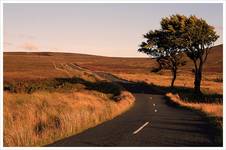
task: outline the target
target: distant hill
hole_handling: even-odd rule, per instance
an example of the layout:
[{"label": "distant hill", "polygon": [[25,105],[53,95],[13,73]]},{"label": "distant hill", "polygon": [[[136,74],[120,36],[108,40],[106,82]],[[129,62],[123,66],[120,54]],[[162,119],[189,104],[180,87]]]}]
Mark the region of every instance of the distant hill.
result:
[{"label": "distant hill", "polygon": [[[212,48],[208,56],[206,63],[204,65],[204,71],[207,72],[223,72],[223,46],[222,44],[217,46],[216,46]],[[191,70],[193,67],[194,66],[192,61],[187,58],[186,57],[187,63],[183,68],[187,70]]]},{"label": "distant hill", "polygon": [[[93,71],[121,72],[134,73],[140,72],[144,72],[148,73],[152,68],[156,67],[156,61],[150,58],[137,58],[107,57],[91,55],[70,53],[41,52],[4,52],[4,80],[11,79],[25,79],[48,78],[57,77],[65,75],[65,73],[60,72],[55,69],[53,63],[59,64],[63,64],[74,63],[78,65],[89,69]],[[204,67],[204,72],[214,72],[223,73],[223,45],[219,45],[214,47],[211,51],[209,55],[206,63]],[[191,71],[193,67],[193,62],[186,58],[188,60],[187,64],[183,67],[185,71]]]},{"label": "distant hill", "polygon": [[215,46],[211,51],[207,59],[207,64],[206,62],[204,69],[205,67],[205,71],[212,72],[223,72],[223,45],[221,44],[222,45]]}]

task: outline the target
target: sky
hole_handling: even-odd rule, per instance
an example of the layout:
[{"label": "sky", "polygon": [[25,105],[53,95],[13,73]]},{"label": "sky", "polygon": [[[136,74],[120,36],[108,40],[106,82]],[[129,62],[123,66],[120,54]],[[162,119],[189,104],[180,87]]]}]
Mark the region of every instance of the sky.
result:
[{"label": "sky", "polygon": [[222,44],[223,28],[223,5],[215,3],[182,3],[160,4],[156,3],[138,4],[137,3],[131,4],[126,3],[116,4],[84,4],[74,3],[70,4],[58,3],[59,4],[49,3],[30,4],[22,3],[4,3],[3,22],[4,51],[22,51],[31,52],[40,51],[63,52],[67,52],[89,54],[105,56],[122,57],[146,57],[146,55],[137,52],[140,43],[144,40],[143,35],[144,34],[151,30],[159,29],[161,18],[170,16],[177,13],[182,14],[187,16],[194,15],[205,20],[216,29],[217,33],[220,37],[214,45]]}]

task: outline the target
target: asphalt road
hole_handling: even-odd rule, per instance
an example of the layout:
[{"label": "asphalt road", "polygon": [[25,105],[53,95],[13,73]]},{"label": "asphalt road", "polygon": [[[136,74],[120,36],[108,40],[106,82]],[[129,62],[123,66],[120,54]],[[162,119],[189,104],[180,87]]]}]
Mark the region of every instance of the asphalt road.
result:
[{"label": "asphalt road", "polygon": [[134,146],[156,146],[154,147],[162,146],[213,146],[209,131],[210,131],[209,127],[206,121],[197,112],[189,110],[172,107],[167,104],[165,99],[163,95],[143,94],[134,94],[136,101],[134,105],[130,110],[123,114],[110,121],[108,121],[93,128],[88,129],[82,133],[57,141],[47,146],[63,147],[90,146]]}]

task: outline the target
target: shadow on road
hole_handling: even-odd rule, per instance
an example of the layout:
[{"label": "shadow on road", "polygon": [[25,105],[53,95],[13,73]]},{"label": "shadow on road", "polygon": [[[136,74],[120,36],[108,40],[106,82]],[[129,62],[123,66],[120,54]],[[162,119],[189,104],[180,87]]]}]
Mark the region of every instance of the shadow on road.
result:
[{"label": "shadow on road", "polygon": [[[118,78],[117,76],[114,76],[115,79],[116,77],[118,81],[117,84],[118,84],[124,87],[124,88],[132,93],[140,93],[151,94],[155,94],[164,95],[169,92],[179,94],[179,96],[183,98],[183,100],[190,102],[196,102],[213,103],[223,103],[223,95],[219,94],[210,94],[204,93],[199,95],[195,94],[193,88],[176,86],[173,88],[162,86],[155,85],[153,84],[149,84],[145,82],[133,82]],[[112,74],[111,76],[113,76]]]}]

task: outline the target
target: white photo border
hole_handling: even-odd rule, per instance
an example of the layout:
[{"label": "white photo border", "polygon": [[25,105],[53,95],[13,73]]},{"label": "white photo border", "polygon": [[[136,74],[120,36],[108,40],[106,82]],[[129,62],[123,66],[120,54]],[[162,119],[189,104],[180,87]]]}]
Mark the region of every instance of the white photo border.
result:
[{"label": "white photo border", "polygon": [[[226,50],[224,45],[226,42],[225,31],[226,23],[224,18],[226,18],[225,4],[226,2],[225,0],[0,0],[0,35],[0,69],[0,84],[1,82],[0,91],[0,99],[1,97],[0,106],[0,150],[2,149],[7,150],[44,150],[42,149],[51,150],[66,150],[79,149],[88,150],[93,149],[91,150],[108,149],[128,149],[126,150],[133,149],[131,150],[140,149],[161,150],[165,149],[170,150],[204,150],[218,150],[222,149],[222,150],[226,148],[225,145],[226,142],[225,137],[225,129],[224,116],[226,115],[225,111],[224,111],[223,112],[223,147],[3,147],[3,46],[4,36],[3,38],[4,26],[3,17],[4,11],[3,6],[4,8],[4,4],[15,3],[218,3],[223,5],[223,59],[223,78],[224,82],[226,80],[226,76],[224,76],[226,65],[224,58],[226,54],[225,50]],[[223,101],[225,98],[225,85],[223,82]],[[223,110],[224,110],[226,106],[225,102],[223,102]]]}]

